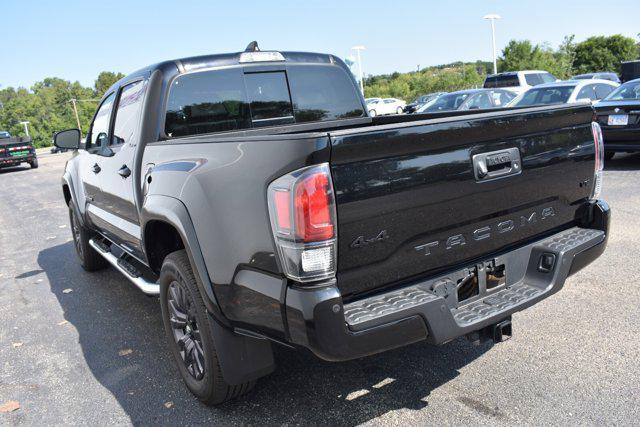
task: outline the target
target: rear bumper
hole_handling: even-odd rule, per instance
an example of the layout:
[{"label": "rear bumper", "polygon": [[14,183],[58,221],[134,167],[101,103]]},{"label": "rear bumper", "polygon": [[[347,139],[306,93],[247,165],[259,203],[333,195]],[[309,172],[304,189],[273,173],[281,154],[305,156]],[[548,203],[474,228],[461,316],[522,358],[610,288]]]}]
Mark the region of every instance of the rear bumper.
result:
[{"label": "rear bumper", "polygon": [[[562,288],[567,277],[576,272],[600,256],[606,247],[610,213],[608,205],[602,201],[590,205],[589,220],[584,228],[574,227],[499,256],[493,259],[507,264],[507,281],[505,285],[466,301],[460,307],[444,285],[457,271],[368,298],[344,304],[337,287],[332,285],[311,289],[288,287],[286,295],[286,313],[290,342],[309,349],[322,359],[333,361],[350,360],[424,340],[438,345],[497,323],[557,292]],[[555,256],[555,262],[549,272],[540,271],[540,261],[543,254]]]},{"label": "rear bumper", "polygon": [[606,151],[640,151],[640,128],[619,128],[603,127],[604,146]]},{"label": "rear bumper", "polygon": [[28,163],[32,161],[36,158],[36,154],[35,153],[24,156],[18,157],[4,157],[0,158],[0,167],[5,167],[16,166],[22,163]]}]

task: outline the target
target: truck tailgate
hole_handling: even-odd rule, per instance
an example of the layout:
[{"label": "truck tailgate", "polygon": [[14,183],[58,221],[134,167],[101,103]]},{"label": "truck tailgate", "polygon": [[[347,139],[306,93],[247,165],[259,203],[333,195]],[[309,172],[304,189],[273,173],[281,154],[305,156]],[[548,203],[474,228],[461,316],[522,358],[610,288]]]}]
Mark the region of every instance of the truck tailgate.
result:
[{"label": "truck tailgate", "polygon": [[[563,106],[497,112],[386,125],[332,132],[331,168],[337,203],[338,225],[338,266],[337,283],[343,295],[348,297],[390,286],[489,257],[509,247],[523,244],[530,239],[574,224],[580,203],[591,193],[594,167],[594,143],[591,128],[593,110],[589,105]],[[473,160],[476,155],[488,166],[488,176],[483,179],[482,166],[474,166]],[[520,164],[508,167],[509,160]],[[508,168],[510,172],[497,178]]]}]

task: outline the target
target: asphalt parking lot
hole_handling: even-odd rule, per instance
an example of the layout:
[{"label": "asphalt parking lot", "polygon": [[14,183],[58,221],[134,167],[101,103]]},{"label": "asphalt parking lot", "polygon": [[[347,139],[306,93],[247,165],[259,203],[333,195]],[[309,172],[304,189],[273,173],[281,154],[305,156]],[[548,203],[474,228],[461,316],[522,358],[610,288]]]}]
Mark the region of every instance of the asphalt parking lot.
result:
[{"label": "asphalt parking lot", "polygon": [[0,408],[8,402],[18,402],[19,409],[4,413],[0,409],[0,425],[25,424],[258,424],[463,424],[637,425],[640,408],[640,252],[640,155],[622,155],[607,163],[603,196],[611,205],[614,213],[608,249],[601,258],[568,281],[563,291],[524,312],[514,315],[514,338],[499,345],[474,346],[463,339],[436,348],[422,343],[365,359],[339,364],[324,363],[309,355],[281,349],[276,352],[278,370],[260,381],[252,393],[220,408],[207,408],[194,399],[183,385],[164,344],[157,300],[144,296],[112,269],[96,273],[84,273],[76,259],[60,187],[60,175],[70,153],[40,156],[40,169],[32,170],[27,166],[0,171]]}]

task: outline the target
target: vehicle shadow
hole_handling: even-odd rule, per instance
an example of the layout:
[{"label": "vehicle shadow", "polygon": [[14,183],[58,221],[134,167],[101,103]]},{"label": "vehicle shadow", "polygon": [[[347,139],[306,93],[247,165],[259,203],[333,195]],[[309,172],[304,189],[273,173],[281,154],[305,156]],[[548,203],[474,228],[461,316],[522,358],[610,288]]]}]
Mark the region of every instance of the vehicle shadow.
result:
[{"label": "vehicle shadow", "polygon": [[32,169],[29,165],[19,165],[21,166],[16,166],[4,167],[0,168],[0,175],[4,174],[22,172],[28,171]]},{"label": "vehicle shadow", "polygon": [[629,171],[640,170],[640,153],[617,153],[612,160],[605,160],[604,167],[605,170],[623,171]]},{"label": "vehicle shadow", "polygon": [[[191,424],[216,421],[228,424],[317,424],[355,425],[371,420],[390,411],[401,409],[419,410],[428,406],[430,392],[458,376],[460,369],[489,350],[491,345],[474,346],[462,338],[439,348],[421,343],[367,358],[343,363],[324,363],[308,353],[276,348],[277,369],[273,374],[261,380],[249,395],[216,408],[206,407],[193,398],[181,381],[167,350],[163,334],[157,299],[144,296],[112,268],[96,273],[85,273],[77,262],[72,242],[41,250],[38,256],[39,267],[46,272],[51,289],[63,310],[65,319],[76,328],[84,358],[92,374],[115,398],[134,424]],[[62,291],[73,288],[71,295]]]}]

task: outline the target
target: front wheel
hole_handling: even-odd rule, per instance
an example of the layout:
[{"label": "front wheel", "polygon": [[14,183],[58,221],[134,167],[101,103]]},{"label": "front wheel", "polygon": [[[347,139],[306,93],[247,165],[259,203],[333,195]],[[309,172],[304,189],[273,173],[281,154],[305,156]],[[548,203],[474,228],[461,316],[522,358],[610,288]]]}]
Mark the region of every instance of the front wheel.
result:
[{"label": "front wheel", "polygon": [[398,107],[396,112],[398,115],[403,114],[403,109],[402,107]]},{"label": "front wheel", "polygon": [[177,364],[181,376],[190,391],[199,399],[207,405],[217,405],[246,393],[253,387],[255,381],[233,386],[227,383],[223,378],[217,355],[218,350],[213,340],[214,321],[206,311],[202,297],[198,289],[194,274],[185,250],[170,253],[164,260],[159,278],[161,308],[164,328],[171,352]]},{"label": "front wheel", "polygon": [[72,203],[70,203],[69,210],[70,224],[75,248],[82,267],[87,271],[96,271],[107,267],[108,263],[89,243],[89,241],[92,236],[92,232],[80,223]]}]

